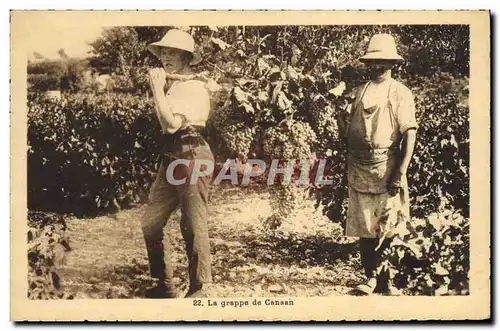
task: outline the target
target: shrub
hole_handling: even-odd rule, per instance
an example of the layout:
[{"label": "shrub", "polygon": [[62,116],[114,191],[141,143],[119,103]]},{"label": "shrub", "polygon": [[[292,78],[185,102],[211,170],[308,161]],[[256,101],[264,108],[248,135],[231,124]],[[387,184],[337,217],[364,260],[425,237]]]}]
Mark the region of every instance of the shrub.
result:
[{"label": "shrub", "polygon": [[29,227],[27,235],[28,243],[28,299],[54,299],[63,298],[72,300],[73,296],[63,291],[61,284],[61,280],[57,272],[57,264],[63,257],[65,252],[70,250],[68,239],[65,233],[66,225],[62,216],[55,214],[29,211],[28,220]]},{"label": "shrub", "polygon": [[[447,206],[461,212],[465,217],[469,217],[469,111],[468,106],[464,102],[464,95],[467,96],[468,88],[466,79],[459,80],[448,75],[439,75],[433,79],[426,79],[414,86],[416,99],[417,112],[419,127],[414,155],[408,173],[413,215],[420,217],[437,210],[441,203],[442,197],[446,198]],[[452,80],[458,81],[454,91],[449,88]]]},{"label": "shrub", "polygon": [[76,94],[68,95],[60,102],[43,99],[33,95],[29,100],[28,127],[28,204],[31,209],[44,209],[79,214],[112,207],[117,204],[127,205],[141,201],[147,196],[147,191],[153,179],[162,137],[157,123],[151,114],[152,104],[142,98],[124,95],[93,95]]},{"label": "shrub", "polygon": [[447,295],[452,294],[457,295],[469,294],[468,280],[470,265],[469,251],[470,247],[469,228],[469,221],[460,214],[442,207],[438,212],[432,213],[423,218],[414,218],[410,221],[406,220],[400,222],[394,232],[395,236],[392,240],[390,246],[382,254],[382,261],[378,269],[379,273],[388,272],[392,286],[402,290],[408,294],[433,295]]}]

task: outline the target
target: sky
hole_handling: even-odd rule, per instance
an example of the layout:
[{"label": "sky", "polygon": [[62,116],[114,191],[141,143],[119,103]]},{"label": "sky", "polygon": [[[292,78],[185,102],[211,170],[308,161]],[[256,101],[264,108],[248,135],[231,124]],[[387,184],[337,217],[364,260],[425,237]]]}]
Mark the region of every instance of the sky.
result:
[{"label": "sky", "polygon": [[95,25],[80,22],[76,22],[72,25],[68,25],[63,28],[59,25],[44,24],[35,26],[30,29],[29,41],[29,54],[31,58],[32,52],[37,52],[50,59],[54,59],[59,57],[57,51],[62,48],[65,50],[67,55],[71,57],[84,57],[88,55],[88,51],[92,48],[87,44],[100,36],[103,26]]}]

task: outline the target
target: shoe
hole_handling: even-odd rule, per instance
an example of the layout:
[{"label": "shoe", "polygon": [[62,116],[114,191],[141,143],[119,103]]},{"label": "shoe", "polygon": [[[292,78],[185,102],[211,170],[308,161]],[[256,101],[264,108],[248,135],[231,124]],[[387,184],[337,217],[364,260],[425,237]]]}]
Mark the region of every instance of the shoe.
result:
[{"label": "shoe", "polygon": [[202,285],[192,289],[189,289],[185,296],[185,298],[204,298],[209,297],[208,292],[208,288],[209,288],[207,284],[203,284],[205,285]]},{"label": "shoe", "polygon": [[395,287],[389,287],[388,292],[387,291],[386,295],[393,296],[400,296],[404,295],[404,293],[402,289],[399,289]]},{"label": "shoe", "polygon": [[148,289],[145,292],[145,297],[148,298],[156,299],[171,298],[176,298],[177,294],[176,290],[168,286],[164,285],[159,285]]},{"label": "shoe", "polygon": [[374,292],[375,293],[382,295],[389,295],[391,294],[390,283],[388,273],[385,272],[380,274],[377,277],[377,283],[376,288]]},{"label": "shoe", "polygon": [[374,293],[377,286],[377,279],[376,277],[372,277],[365,283],[359,285],[354,288],[351,292],[351,294],[356,295],[371,295]]}]

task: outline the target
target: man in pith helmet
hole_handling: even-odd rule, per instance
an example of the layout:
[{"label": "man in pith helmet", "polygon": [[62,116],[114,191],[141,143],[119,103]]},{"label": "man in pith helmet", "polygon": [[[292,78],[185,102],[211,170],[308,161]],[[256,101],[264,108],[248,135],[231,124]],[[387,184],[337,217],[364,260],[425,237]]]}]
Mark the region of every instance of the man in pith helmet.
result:
[{"label": "man in pith helmet", "polygon": [[377,277],[376,271],[382,250],[391,242],[382,238],[391,238],[391,230],[399,221],[409,219],[409,194],[406,174],[411,160],[415,144],[418,125],[415,116],[415,106],[412,92],[406,86],[392,78],[391,69],[404,59],[398,54],[394,37],[388,34],[376,34],[371,39],[366,54],[359,59],[368,67],[371,77],[369,81],[357,90],[350,113],[343,113],[339,118],[339,127],[347,139],[348,153],[348,211],[345,235],[360,238],[359,244],[362,262],[368,281],[356,288],[364,294],[388,291],[387,277]]},{"label": "man in pith helmet", "polygon": [[[204,127],[210,112],[209,94],[204,83],[198,80],[188,79],[172,79],[182,77],[192,77],[193,72],[191,66],[200,62],[200,57],[195,51],[195,43],[191,35],[181,30],[170,29],[161,40],[148,45],[148,49],[161,61],[163,68],[154,68],[149,70],[149,80],[155,104],[156,113],[164,135],[163,149],[157,177],[151,188],[149,202],[141,220],[141,224],[147,250],[151,276],[158,279],[158,285],[146,291],[146,297],[155,298],[173,298],[177,296],[173,281],[173,270],[168,254],[165,259],[164,235],[163,230],[171,214],[180,206],[181,214],[181,231],[185,242],[188,260],[189,287],[186,297],[205,296],[206,286],[212,282],[210,249],[207,220],[208,214],[207,204],[210,175],[200,176],[192,186],[191,177],[198,169],[194,169],[194,160],[203,160],[213,162],[213,155],[209,146],[200,133],[200,129]],[[167,173],[173,161],[176,165],[172,173]],[[178,163],[179,159],[187,162]],[[166,84],[169,88],[165,93]]]}]

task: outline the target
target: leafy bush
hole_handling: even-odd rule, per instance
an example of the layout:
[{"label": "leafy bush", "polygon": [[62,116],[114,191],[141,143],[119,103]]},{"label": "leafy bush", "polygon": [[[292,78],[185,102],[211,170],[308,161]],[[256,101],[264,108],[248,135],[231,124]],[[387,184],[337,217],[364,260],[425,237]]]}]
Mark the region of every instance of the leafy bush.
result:
[{"label": "leafy bush", "polygon": [[31,209],[47,209],[62,212],[72,212],[76,214],[89,213],[98,208],[111,208],[120,204],[125,205],[138,202],[144,199],[152,181],[162,139],[158,125],[151,114],[152,104],[143,98],[124,95],[103,95],[99,96],[77,94],[69,95],[61,102],[42,99],[36,96],[30,98],[28,106],[28,148],[28,204]]},{"label": "leafy bush", "polygon": [[27,233],[28,237],[28,299],[56,299],[60,298],[69,299],[73,299],[73,296],[63,291],[61,285],[61,281],[57,271],[56,265],[63,257],[65,252],[70,250],[67,236],[65,235],[66,225],[61,215],[30,211],[28,217],[29,228]]},{"label": "leafy bush", "polygon": [[[469,109],[464,100],[468,93],[468,82],[465,78],[461,80],[445,75],[439,75],[433,79],[427,79],[416,83],[416,102],[419,127],[414,155],[408,173],[410,188],[410,194],[413,198],[412,207],[412,212],[415,216],[420,217],[437,210],[444,197],[448,206],[461,212],[465,217],[469,217]],[[454,90],[450,89],[450,80],[455,82]]]},{"label": "leafy bush", "polygon": [[432,295],[469,294],[468,281],[468,276],[470,265],[469,251],[470,247],[469,228],[469,221],[460,214],[442,207],[438,212],[432,213],[422,219],[414,218],[410,221],[404,220],[399,223],[394,232],[395,236],[392,240],[390,246],[382,254],[382,261],[378,269],[378,273],[389,273],[391,285],[409,294]]},{"label": "leafy bush", "polygon": [[27,72],[27,76],[28,90],[41,92],[45,91],[54,90],[70,91],[74,92],[80,90],[82,87],[84,72],[88,67],[86,60],[72,58],[68,58],[63,52],[63,58],[60,60],[49,60],[45,59],[40,61],[28,63]]}]

